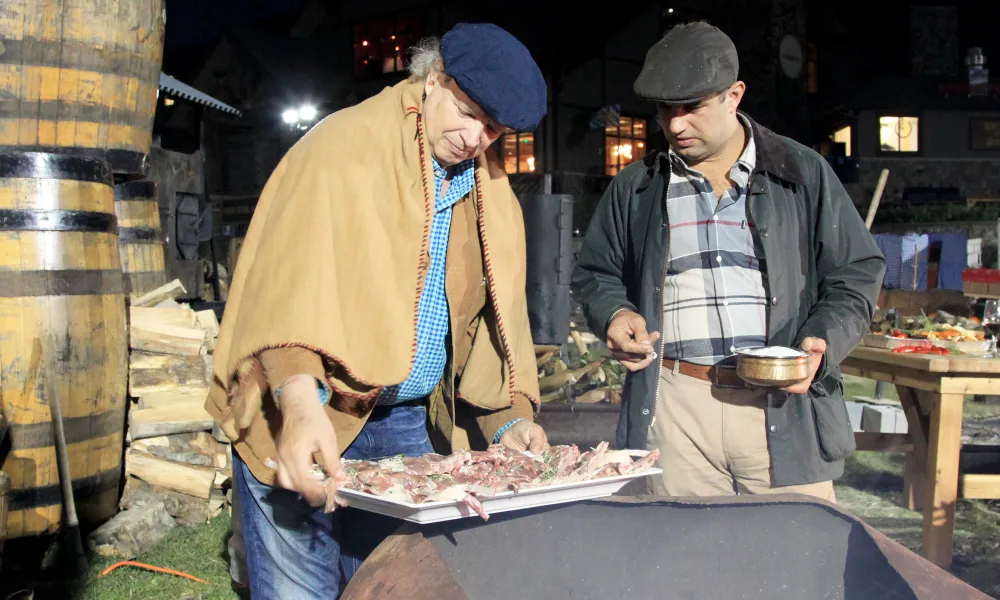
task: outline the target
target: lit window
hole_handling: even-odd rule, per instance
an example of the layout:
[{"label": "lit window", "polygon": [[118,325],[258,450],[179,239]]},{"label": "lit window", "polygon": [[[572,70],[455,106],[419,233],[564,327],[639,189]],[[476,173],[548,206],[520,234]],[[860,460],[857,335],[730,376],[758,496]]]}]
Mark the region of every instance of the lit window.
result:
[{"label": "lit window", "polygon": [[536,162],[534,150],[534,133],[517,133],[502,136],[502,156],[506,172],[510,174],[535,172],[536,168]]},{"label": "lit window", "polygon": [[851,156],[851,126],[846,126],[834,132],[831,137],[832,141],[844,144],[845,151],[843,156]]},{"label": "lit window", "polygon": [[647,152],[646,141],[647,132],[645,120],[621,117],[618,126],[610,126],[605,128],[605,175],[615,175],[629,164],[644,157]]},{"label": "lit window", "polygon": [[423,34],[423,24],[419,13],[406,13],[374,19],[354,24],[354,48],[355,72],[358,77],[377,77],[384,74],[401,72],[406,69],[406,53],[411,46],[420,40]]},{"label": "lit window", "polygon": [[880,121],[880,149],[884,152],[915,152],[919,151],[918,142],[918,118],[902,116],[881,116]]}]

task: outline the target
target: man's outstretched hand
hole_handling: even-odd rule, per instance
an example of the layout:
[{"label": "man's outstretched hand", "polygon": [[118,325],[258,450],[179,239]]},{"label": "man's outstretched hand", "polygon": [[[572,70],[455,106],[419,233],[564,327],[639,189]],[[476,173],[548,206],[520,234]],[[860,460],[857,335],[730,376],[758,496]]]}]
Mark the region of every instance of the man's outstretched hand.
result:
[{"label": "man's outstretched hand", "polygon": [[809,375],[804,379],[781,390],[796,394],[803,394],[807,393],[812,384],[827,348],[825,340],[813,337],[806,337],[800,345],[800,348],[809,354]]},{"label": "man's outstretched hand", "polygon": [[643,369],[650,365],[656,358],[654,345],[660,338],[659,332],[648,333],[644,318],[637,313],[629,310],[624,310],[615,315],[608,326],[607,337],[607,344],[613,358],[619,361],[630,371],[635,372]]},{"label": "man's outstretched hand", "polygon": [[299,493],[307,503],[314,507],[323,506],[327,501],[327,492],[322,482],[312,476],[312,470],[314,451],[322,457],[325,468],[334,473],[340,465],[336,433],[319,400],[315,378],[305,375],[296,375],[288,379],[282,386],[280,406],[282,418],[282,426],[276,438],[277,462],[276,481],[279,486]]}]

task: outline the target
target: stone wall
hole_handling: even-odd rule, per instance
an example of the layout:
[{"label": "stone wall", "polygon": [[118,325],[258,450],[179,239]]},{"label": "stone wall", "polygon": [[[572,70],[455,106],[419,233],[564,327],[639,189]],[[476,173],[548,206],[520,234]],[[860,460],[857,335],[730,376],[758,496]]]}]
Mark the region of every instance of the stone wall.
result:
[{"label": "stone wall", "polygon": [[859,186],[853,186],[852,198],[857,205],[867,208],[882,169],[889,168],[889,176],[882,199],[882,204],[889,204],[900,200],[906,187],[955,187],[968,198],[1000,198],[1000,159],[936,159],[932,160],[913,158],[898,159],[890,158],[864,158],[859,165]]}]

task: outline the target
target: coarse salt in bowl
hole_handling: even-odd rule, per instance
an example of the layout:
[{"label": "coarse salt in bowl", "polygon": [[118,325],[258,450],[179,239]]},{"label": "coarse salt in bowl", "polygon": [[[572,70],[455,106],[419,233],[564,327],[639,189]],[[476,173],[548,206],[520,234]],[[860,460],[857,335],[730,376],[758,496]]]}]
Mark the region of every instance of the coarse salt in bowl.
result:
[{"label": "coarse salt in bowl", "polygon": [[798,349],[780,346],[750,348],[738,350],[740,354],[763,358],[794,358],[806,356],[805,352]]}]

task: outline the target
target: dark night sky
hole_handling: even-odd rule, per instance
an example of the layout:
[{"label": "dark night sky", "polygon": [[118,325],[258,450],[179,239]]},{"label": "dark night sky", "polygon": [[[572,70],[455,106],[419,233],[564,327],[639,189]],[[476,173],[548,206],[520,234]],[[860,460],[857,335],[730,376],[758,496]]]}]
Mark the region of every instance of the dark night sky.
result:
[{"label": "dark night sky", "polygon": [[909,7],[915,5],[956,6],[959,13],[959,50],[962,57],[969,46],[982,46],[987,57],[993,57],[1000,65],[1000,43],[998,39],[996,25],[1000,12],[1000,2],[969,1],[907,2],[895,0],[841,0],[836,2],[828,0],[806,0],[811,32],[821,29],[836,31],[845,43],[854,46],[860,55],[858,66],[870,66],[878,70],[909,69]]},{"label": "dark night sky", "polygon": [[[1000,2],[964,0],[955,1],[921,2],[894,0],[805,0],[809,22],[809,39],[822,45],[821,52],[839,63],[837,70],[848,73],[857,84],[890,73],[903,74],[909,72],[909,6],[919,4],[956,6],[959,10],[959,55],[964,56],[968,46],[982,46],[995,77],[1000,76],[1000,37],[996,33],[996,24],[1000,17]],[[250,25],[280,34],[289,29],[306,0],[167,0],[167,21],[165,51],[165,67],[183,79],[187,70],[203,60],[208,50],[228,28]]]},{"label": "dark night sky", "polygon": [[281,18],[294,15],[304,4],[304,0],[167,0],[167,21],[165,47],[167,53],[216,42],[226,28],[255,23],[285,21]]}]

